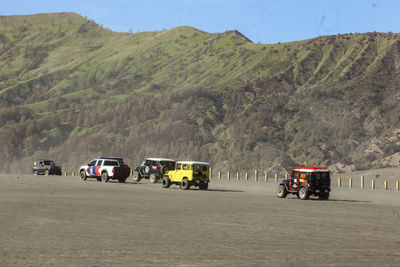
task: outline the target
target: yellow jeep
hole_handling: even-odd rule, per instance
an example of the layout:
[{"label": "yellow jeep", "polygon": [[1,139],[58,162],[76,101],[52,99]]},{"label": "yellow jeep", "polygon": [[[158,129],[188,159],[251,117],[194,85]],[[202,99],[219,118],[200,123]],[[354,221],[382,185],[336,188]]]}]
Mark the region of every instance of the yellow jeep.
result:
[{"label": "yellow jeep", "polygon": [[167,172],[164,176],[162,182],[162,188],[168,188],[172,184],[180,185],[181,189],[188,190],[192,186],[199,187],[200,190],[207,190],[210,180],[209,176],[210,168],[209,163],[204,162],[188,161],[178,161],[176,164],[175,169]]}]

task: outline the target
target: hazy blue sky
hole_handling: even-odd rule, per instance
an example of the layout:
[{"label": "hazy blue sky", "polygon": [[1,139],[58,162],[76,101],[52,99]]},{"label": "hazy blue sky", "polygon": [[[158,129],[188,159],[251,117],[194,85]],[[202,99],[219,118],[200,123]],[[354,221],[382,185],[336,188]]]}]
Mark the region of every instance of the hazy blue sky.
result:
[{"label": "hazy blue sky", "polygon": [[94,20],[105,27],[117,31],[126,32],[130,30],[134,32],[169,29],[177,26],[188,25],[209,32],[222,32],[229,30],[236,29],[254,42],[271,43],[292,41],[305,39],[323,35],[342,33],[375,31],[382,32],[400,32],[400,1],[390,0],[283,0],[276,1],[268,0],[143,0],[139,1],[117,0],[71,0],[67,1],[61,0],[1,0],[0,15],[34,14],[39,13],[72,11]]}]

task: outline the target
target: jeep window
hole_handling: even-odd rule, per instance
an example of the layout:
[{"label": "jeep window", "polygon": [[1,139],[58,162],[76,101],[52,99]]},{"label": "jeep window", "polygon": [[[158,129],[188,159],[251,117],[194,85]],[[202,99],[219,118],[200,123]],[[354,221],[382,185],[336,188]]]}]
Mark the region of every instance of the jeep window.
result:
[{"label": "jeep window", "polygon": [[176,170],[181,170],[182,163],[181,165],[181,163],[177,163],[176,166]]},{"label": "jeep window", "polygon": [[111,161],[107,160],[104,162],[104,166],[118,166],[118,161]]},{"label": "jeep window", "polygon": [[96,160],[93,160],[90,164],[89,162],[89,166],[95,166],[96,162]]},{"label": "jeep window", "polygon": [[204,171],[204,172],[208,170],[208,166],[206,165],[202,165],[202,171]]},{"label": "jeep window", "polygon": [[103,162],[103,160],[98,160],[97,164],[95,165],[97,166],[101,166]]},{"label": "jeep window", "polygon": [[293,179],[297,179],[299,175],[299,172],[297,171],[293,171],[292,176]]},{"label": "jeep window", "polygon": [[46,160],[45,162],[44,160],[44,164],[47,165],[55,165],[53,161]]},{"label": "jeep window", "polygon": [[150,165],[151,163],[151,161],[150,160],[146,160],[145,165]]},{"label": "jeep window", "polygon": [[188,164],[183,164],[183,170],[190,170],[190,165]]},{"label": "jeep window", "polygon": [[316,180],[325,180],[329,179],[329,172],[317,172],[313,175]]}]

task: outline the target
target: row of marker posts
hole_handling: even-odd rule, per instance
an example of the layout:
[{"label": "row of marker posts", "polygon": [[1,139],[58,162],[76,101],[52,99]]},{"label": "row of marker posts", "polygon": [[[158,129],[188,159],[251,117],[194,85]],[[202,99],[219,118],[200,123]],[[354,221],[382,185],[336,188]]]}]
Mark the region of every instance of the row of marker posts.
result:
[{"label": "row of marker posts", "polygon": [[[364,176],[360,176],[360,188],[365,188],[365,180]],[[376,183],[374,179],[372,179],[371,182],[371,189],[376,189]],[[348,180],[348,185],[351,189],[353,186],[353,180],[354,179],[350,178]],[[395,189],[398,191],[400,191],[400,186],[399,181],[396,181],[395,184]],[[342,187],[342,178],[340,177],[338,177],[338,181],[337,183],[338,187]],[[387,190],[388,190],[388,181],[386,180],[384,180],[384,189]]]},{"label": "row of marker posts", "polygon": [[[264,175],[264,181],[267,182],[268,182],[269,176],[268,172],[265,172]],[[258,170],[255,170],[254,173],[254,180],[257,181],[258,181]],[[232,176],[230,171],[228,171],[226,176],[227,178],[227,180],[231,180]],[[222,178],[222,172],[218,170],[217,175],[218,179],[221,180]],[[236,180],[240,180],[241,179],[240,174],[240,172],[236,172]],[[245,172],[245,180],[248,181],[249,179],[249,173],[247,172]],[[278,174],[275,174],[274,177],[275,184],[276,183],[278,182]],[[212,173],[212,168],[210,168],[210,179],[212,179],[213,178]],[[286,173],[285,177],[288,178],[288,176]]]}]

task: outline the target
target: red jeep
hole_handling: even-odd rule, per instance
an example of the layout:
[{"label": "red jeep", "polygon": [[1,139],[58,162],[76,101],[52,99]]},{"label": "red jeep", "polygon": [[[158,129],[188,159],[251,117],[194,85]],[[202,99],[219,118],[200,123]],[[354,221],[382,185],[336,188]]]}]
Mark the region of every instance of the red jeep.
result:
[{"label": "red jeep", "polygon": [[277,190],[277,198],[285,198],[288,193],[295,194],[299,199],[305,200],[309,198],[309,196],[313,195],[325,200],[329,199],[330,185],[330,171],[325,167],[315,167],[310,166],[306,167],[296,167],[292,169],[290,178],[282,181],[279,186]]}]

